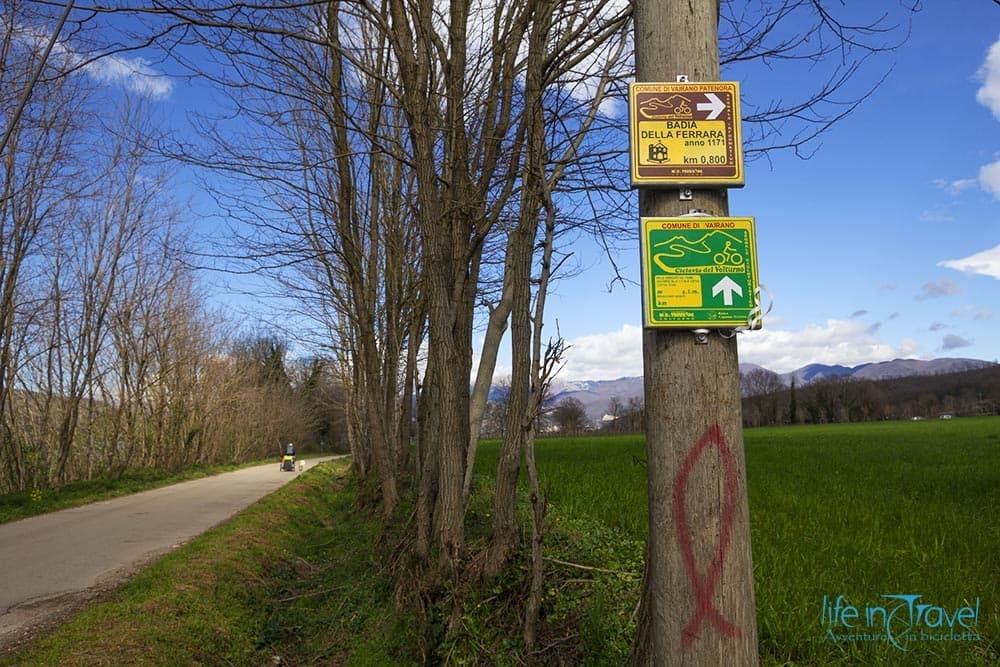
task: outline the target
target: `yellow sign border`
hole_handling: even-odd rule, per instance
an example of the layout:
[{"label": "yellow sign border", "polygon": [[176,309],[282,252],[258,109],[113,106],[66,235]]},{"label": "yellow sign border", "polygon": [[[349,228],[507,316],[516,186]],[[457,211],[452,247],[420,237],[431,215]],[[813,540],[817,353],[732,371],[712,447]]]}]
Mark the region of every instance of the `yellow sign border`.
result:
[{"label": "yellow sign border", "polygon": [[[708,307],[704,306],[696,307],[656,308],[654,302],[654,286],[651,250],[649,246],[650,229],[667,224],[677,225],[680,232],[721,231],[728,229],[737,229],[748,233],[748,258],[747,269],[743,274],[752,293],[759,288],[759,268],[757,260],[756,235],[756,219],[752,216],[731,216],[721,217],[699,216],[650,216],[640,218],[641,227],[640,244],[641,248],[642,278],[643,322],[644,328],[664,328],[687,329],[702,328],[725,329],[745,328],[750,326],[749,318],[755,308],[752,294],[747,295],[749,306],[734,306],[730,308]],[[689,319],[654,320],[654,311],[691,311],[693,316]],[[694,310],[703,315],[713,311],[723,316],[717,319],[694,315]],[[753,328],[758,330],[762,325],[762,318],[758,318]],[[724,314],[739,311],[740,317],[728,316]],[[707,275],[702,272],[694,272],[688,275],[697,276]]]},{"label": "yellow sign border", "polygon": [[[741,127],[740,90],[738,81],[728,82],[680,82],[676,83],[636,82],[629,83],[629,107],[630,171],[632,187],[664,186],[677,187],[707,185],[729,187],[743,187],[745,183],[744,162]],[[732,107],[730,111],[731,122],[726,122],[727,126],[731,125],[735,164],[721,165],[732,168],[734,174],[727,176],[701,176],[689,174],[674,176],[643,176],[640,172],[638,153],[638,138],[637,93],[655,92],[666,94],[723,93],[731,95]]]}]

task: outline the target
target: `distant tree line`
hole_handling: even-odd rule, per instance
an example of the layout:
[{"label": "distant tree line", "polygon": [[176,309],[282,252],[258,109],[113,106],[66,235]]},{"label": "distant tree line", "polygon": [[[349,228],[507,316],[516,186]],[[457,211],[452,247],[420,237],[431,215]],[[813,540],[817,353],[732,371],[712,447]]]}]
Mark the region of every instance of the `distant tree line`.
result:
[{"label": "distant tree line", "polygon": [[853,422],[897,419],[936,418],[944,415],[967,416],[1000,414],[1000,366],[994,366],[957,373],[906,377],[881,380],[862,380],[846,377],[825,378],[800,386],[786,386],[775,373],[757,368],[743,376],[743,421],[745,426],[758,426],[787,424]]},{"label": "distant tree line", "polygon": [[[611,397],[600,422],[595,424],[588,414],[585,405],[578,399],[571,395],[545,407],[539,417],[539,432],[547,437],[560,436],[577,436],[585,433],[628,434],[643,432],[645,415],[644,404],[641,396],[633,396],[625,400],[618,396]],[[506,385],[502,382],[494,388],[499,390],[494,398],[487,403],[481,426],[481,433],[484,438],[503,438],[504,426],[508,408],[506,397]]]},{"label": "distant tree line", "polygon": [[[898,419],[937,418],[943,415],[959,416],[1000,415],[1000,364],[976,370],[945,374],[912,376],[882,380],[865,380],[846,377],[824,378],[807,383],[786,385],[779,375],[765,369],[755,369],[741,375],[743,422],[745,426],[873,421]],[[619,396],[611,397],[599,424],[591,420],[583,403],[572,395],[546,407],[540,419],[540,431],[547,436],[574,436],[586,433],[641,433],[644,429],[645,412],[642,396],[634,396],[623,401]],[[501,381],[494,398],[487,405],[482,424],[482,436],[492,438],[503,438],[503,426],[507,408],[505,387]]]}]

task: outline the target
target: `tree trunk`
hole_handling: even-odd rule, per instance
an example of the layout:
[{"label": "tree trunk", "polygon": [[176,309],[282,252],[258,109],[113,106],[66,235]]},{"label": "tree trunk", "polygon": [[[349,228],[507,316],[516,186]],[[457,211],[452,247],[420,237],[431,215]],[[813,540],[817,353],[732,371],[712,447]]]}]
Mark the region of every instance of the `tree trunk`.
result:
[{"label": "tree trunk", "polygon": [[[510,295],[512,368],[511,384],[503,441],[497,468],[492,537],[487,572],[499,572],[517,549],[519,532],[516,521],[516,500],[521,457],[527,444],[533,437],[535,413],[530,404],[533,392],[540,391],[537,374],[538,360],[532,360],[531,273],[537,232],[546,199],[544,195],[547,157],[542,96],[544,84],[546,48],[555,3],[539,2],[532,9],[525,74],[524,107],[520,121],[526,137],[522,178],[522,193],[518,224],[508,240],[505,268],[505,296]],[[543,325],[540,316],[533,324],[539,328]]]},{"label": "tree trunk", "polygon": [[481,433],[481,427],[493,380],[499,348],[504,334],[507,330],[507,323],[511,307],[511,298],[509,284],[509,272],[505,271],[504,287],[500,301],[491,310],[481,351],[476,378],[470,398],[470,436],[468,444],[465,476],[463,486],[463,494],[466,499],[470,493],[478,441]]},{"label": "tree trunk", "polygon": [[738,388],[738,368],[735,340],[711,335],[708,344],[695,346],[691,332],[645,332],[645,356],[650,527],[639,634],[633,664],[722,664],[745,665],[757,663],[756,629],[750,537]]},{"label": "tree trunk", "polygon": [[463,333],[465,327],[461,318],[466,316],[465,310],[448,298],[454,296],[452,289],[442,290],[439,283],[437,288],[432,287],[430,298],[430,330],[428,356],[430,375],[428,414],[432,416],[430,422],[430,446],[437,449],[437,485],[433,516],[433,525],[439,550],[439,564],[446,571],[456,564],[464,552],[464,504],[462,494],[465,449],[468,436],[468,383],[471,360],[471,341]]},{"label": "tree trunk", "polygon": [[[635,665],[752,665],[758,662],[752,565],[742,432],[736,336],[724,337],[713,331],[706,344],[697,344],[691,330],[647,329],[644,335],[645,404],[647,412],[647,454],[649,477],[649,536],[638,634],[631,659]],[[718,81],[718,0],[693,0],[688,3],[644,1],[635,6],[637,81],[674,81],[676,75],[688,75],[692,81]],[[728,213],[725,190],[695,190],[693,201],[681,201],[676,190],[640,190],[640,216],[673,216],[699,208],[719,217]]]},{"label": "tree trunk", "polygon": [[[486,575],[495,574],[502,569],[517,550],[519,531],[516,514],[517,492],[521,458],[535,418],[529,407],[533,382],[531,353],[532,327],[530,315],[531,295],[530,277],[539,205],[533,205],[537,198],[527,195],[527,184],[519,226],[511,235],[507,247],[505,282],[509,284],[511,300],[511,333],[512,371],[503,438],[497,466],[493,510],[492,533],[486,569]],[[525,176],[526,184],[534,180]]]}]

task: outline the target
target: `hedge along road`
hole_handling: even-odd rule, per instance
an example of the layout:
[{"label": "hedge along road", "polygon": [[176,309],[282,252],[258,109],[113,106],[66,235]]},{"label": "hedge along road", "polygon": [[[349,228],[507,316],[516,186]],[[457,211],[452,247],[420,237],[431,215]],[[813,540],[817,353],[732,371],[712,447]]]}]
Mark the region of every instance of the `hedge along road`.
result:
[{"label": "hedge along road", "polygon": [[[298,476],[296,472],[282,472],[275,463],[235,471],[0,525],[0,655],[31,638],[35,631],[51,627],[80,606],[114,588],[142,566],[222,522]],[[334,457],[308,460],[308,466]]]}]

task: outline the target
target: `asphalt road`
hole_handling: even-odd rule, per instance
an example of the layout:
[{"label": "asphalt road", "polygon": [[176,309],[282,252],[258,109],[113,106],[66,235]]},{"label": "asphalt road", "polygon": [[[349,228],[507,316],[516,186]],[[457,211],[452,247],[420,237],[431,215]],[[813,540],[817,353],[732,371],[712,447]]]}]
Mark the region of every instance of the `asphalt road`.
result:
[{"label": "asphalt road", "polygon": [[[118,585],[139,568],[218,524],[295,478],[299,472],[281,472],[277,462],[131,495],[0,525],[0,653],[30,638],[34,631],[51,626],[66,614]],[[327,459],[309,459],[308,466]]]}]

